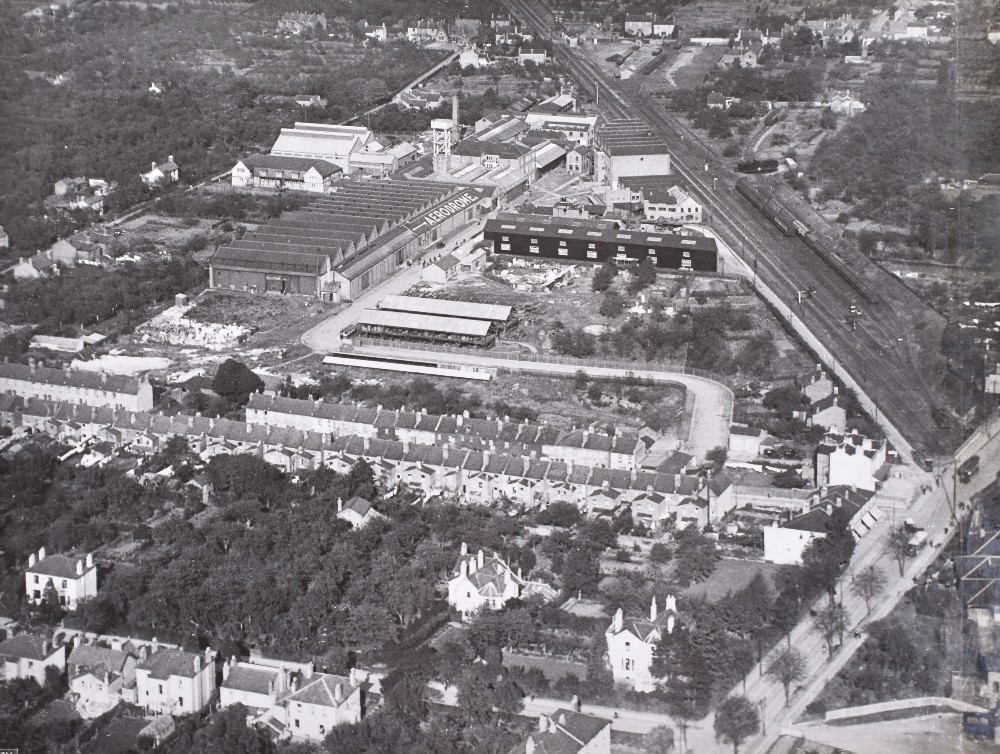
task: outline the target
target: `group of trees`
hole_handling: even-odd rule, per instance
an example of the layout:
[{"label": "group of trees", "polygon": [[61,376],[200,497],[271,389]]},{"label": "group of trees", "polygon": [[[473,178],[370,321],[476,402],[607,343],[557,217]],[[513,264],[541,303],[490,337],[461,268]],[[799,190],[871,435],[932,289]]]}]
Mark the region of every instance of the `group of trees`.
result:
[{"label": "group of trees", "polygon": [[41,333],[59,334],[66,328],[72,331],[81,326],[90,327],[117,315],[122,318],[120,330],[126,331],[144,321],[149,306],[169,299],[177,293],[201,289],[206,281],[204,268],[190,258],[120,264],[109,270],[87,266],[81,266],[54,277],[18,282],[6,295],[6,317],[11,323],[35,325]]}]

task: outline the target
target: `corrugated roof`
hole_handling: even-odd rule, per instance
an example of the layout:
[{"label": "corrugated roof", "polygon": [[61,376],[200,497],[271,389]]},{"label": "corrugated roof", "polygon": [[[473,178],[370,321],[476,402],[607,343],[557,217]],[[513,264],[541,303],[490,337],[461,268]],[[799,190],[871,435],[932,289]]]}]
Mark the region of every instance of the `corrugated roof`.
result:
[{"label": "corrugated roof", "polygon": [[436,316],[381,310],[365,310],[357,323],[361,326],[388,327],[418,331],[427,331],[483,337],[490,332],[491,322],[478,320]]},{"label": "corrugated roof", "polygon": [[396,295],[387,295],[379,304],[379,309],[447,317],[456,317],[466,319],[506,322],[511,318],[512,306],[497,305],[432,298],[427,298]]}]

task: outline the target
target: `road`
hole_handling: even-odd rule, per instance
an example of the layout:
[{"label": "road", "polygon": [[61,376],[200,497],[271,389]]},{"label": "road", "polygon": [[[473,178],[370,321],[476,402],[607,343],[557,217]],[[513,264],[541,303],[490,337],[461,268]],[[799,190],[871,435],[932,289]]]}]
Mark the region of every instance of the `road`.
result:
[{"label": "road", "polygon": [[424,360],[431,359],[441,364],[453,364],[570,377],[582,370],[592,377],[622,379],[631,376],[650,381],[683,385],[695,399],[685,450],[701,460],[710,449],[728,446],[734,399],[732,391],[726,386],[709,378],[681,373],[655,370],[596,366],[588,364],[548,362],[527,357],[522,359],[504,359],[472,352],[458,353],[389,347],[362,346],[354,348],[353,353],[386,356],[397,358]]},{"label": "road", "polygon": [[421,257],[415,259],[410,267],[404,267],[380,284],[366,291],[342,310],[336,313],[305,333],[301,338],[302,342],[314,351],[321,353],[331,353],[339,350],[342,344],[340,334],[343,330],[356,323],[361,311],[370,308],[375,308],[379,301],[389,295],[400,294],[420,282],[424,262],[428,262],[457,249],[467,249],[474,245],[476,237],[481,234],[486,217],[464,227],[442,241],[444,248],[433,248],[424,252]]},{"label": "road", "polygon": [[[936,394],[937,374],[928,374],[941,362],[936,343],[926,333],[943,328],[943,320],[891,276],[865,265],[866,295],[875,289],[882,301],[869,308],[852,331],[845,321],[850,307],[864,301],[861,294],[846,281],[842,274],[796,238],[787,237],[734,190],[736,176],[703,145],[698,135],[671,119],[630,81],[627,87],[613,81],[581,51],[556,42],[555,51],[584,89],[599,92],[599,106],[608,117],[636,117],[646,120],[670,147],[673,168],[708,211],[720,235],[747,260],[752,260],[759,277],[789,306],[797,305],[797,292],[815,289],[815,294],[801,306],[799,317],[851,375],[861,382],[883,415],[888,414],[910,444],[938,448],[941,434],[927,409],[940,403]],[[536,0],[505,0],[508,7],[544,37],[552,27],[551,13]]]}]

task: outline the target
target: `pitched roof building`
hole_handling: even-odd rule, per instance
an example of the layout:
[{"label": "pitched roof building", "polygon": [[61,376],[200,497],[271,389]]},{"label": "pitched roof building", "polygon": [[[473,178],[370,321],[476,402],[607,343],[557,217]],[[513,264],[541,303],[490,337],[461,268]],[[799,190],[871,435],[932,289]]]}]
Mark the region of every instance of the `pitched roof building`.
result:
[{"label": "pitched roof building", "polygon": [[566,709],[559,709],[548,715],[543,714],[539,718],[538,730],[529,734],[525,741],[512,749],[510,754],[610,754],[611,748],[610,732],[612,723],[606,719]]},{"label": "pitched roof building", "polygon": [[656,686],[651,669],[654,651],[664,635],[672,633],[678,616],[675,597],[667,596],[662,612],[658,608],[655,597],[652,599],[649,616],[625,616],[622,608],[618,608],[605,634],[608,650],[608,656],[615,682],[632,686],[636,691],[649,692]]},{"label": "pitched roof building", "polygon": [[519,571],[515,573],[507,563],[496,553],[485,554],[481,549],[474,557],[468,553],[467,545],[463,543],[459,559],[448,582],[448,601],[450,606],[461,613],[464,621],[485,607],[494,610],[499,609],[511,599],[536,594],[546,599],[552,599],[557,595],[554,589],[540,582],[530,582],[523,579]]},{"label": "pitched roof building", "polygon": [[39,604],[45,599],[46,591],[51,588],[58,599],[59,605],[67,610],[76,610],[81,600],[97,596],[97,569],[91,553],[81,558],[73,558],[60,555],[46,555],[45,548],[41,548],[36,556],[33,552],[29,557],[29,564],[25,574],[27,599],[34,604]]}]

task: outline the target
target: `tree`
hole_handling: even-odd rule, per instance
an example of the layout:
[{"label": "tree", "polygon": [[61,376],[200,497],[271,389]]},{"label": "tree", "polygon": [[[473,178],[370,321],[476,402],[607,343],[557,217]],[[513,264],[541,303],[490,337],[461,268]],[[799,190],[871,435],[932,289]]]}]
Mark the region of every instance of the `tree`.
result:
[{"label": "tree", "polygon": [[728,697],[719,707],[716,713],[714,724],[716,739],[733,744],[734,754],[738,754],[739,746],[750,737],[756,734],[760,728],[760,719],[756,708],[752,702],[743,696]]},{"label": "tree", "polygon": [[809,586],[827,591],[832,603],[840,575],[848,564],[855,548],[855,539],[849,527],[850,514],[843,508],[835,508],[826,522],[826,531],[825,535],[810,542],[803,554],[803,571]]},{"label": "tree", "polygon": [[902,526],[892,526],[889,539],[889,548],[896,560],[899,568],[900,577],[904,575],[906,561],[909,554],[909,544],[910,536],[908,531]]},{"label": "tree", "polygon": [[621,315],[625,311],[626,302],[623,296],[617,292],[608,290],[606,291],[599,308],[599,314],[607,318],[612,319]]},{"label": "tree", "polygon": [[650,731],[645,737],[646,750],[652,754],[669,754],[674,751],[675,741],[675,735],[672,728],[665,726],[658,726]]},{"label": "tree", "polygon": [[836,647],[834,642],[838,639],[842,644],[845,625],[845,616],[842,605],[831,603],[818,610],[813,618],[826,643],[829,654],[831,657]]},{"label": "tree", "polygon": [[871,612],[871,602],[884,593],[886,586],[886,579],[882,570],[876,564],[871,564],[857,573],[851,586],[851,591],[865,601],[867,614]]},{"label": "tree", "polygon": [[593,291],[598,292],[604,292],[609,289],[618,273],[618,270],[613,260],[609,259],[607,262],[596,270],[593,277],[591,286]]},{"label": "tree", "polygon": [[787,705],[790,699],[790,687],[792,683],[805,677],[805,665],[803,655],[795,649],[790,647],[781,648],[767,668],[767,674],[776,678],[783,686]]},{"label": "tree", "polygon": [[246,404],[251,393],[260,391],[264,386],[263,381],[243,363],[231,358],[222,363],[217,371],[212,383],[212,390],[233,404],[240,406]]},{"label": "tree", "polygon": [[678,578],[682,585],[705,580],[714,572],[719,555],[714,542],[690,526],[677,534],[677,547],[674,554],[677,562],[677,572]]},{"label": "tree", "polygon": [[717,470],[721,469],[723,467],[728,456],[728,449],[723,446],[719,446],[707,451],[705,456],[705,460],[713,463]]},{"label": "tree", "polygon": [[632,272],[628,285],[628,292],[634,295],[656,283],[657,274],[655,264],[652,257],[646,256]]}]

